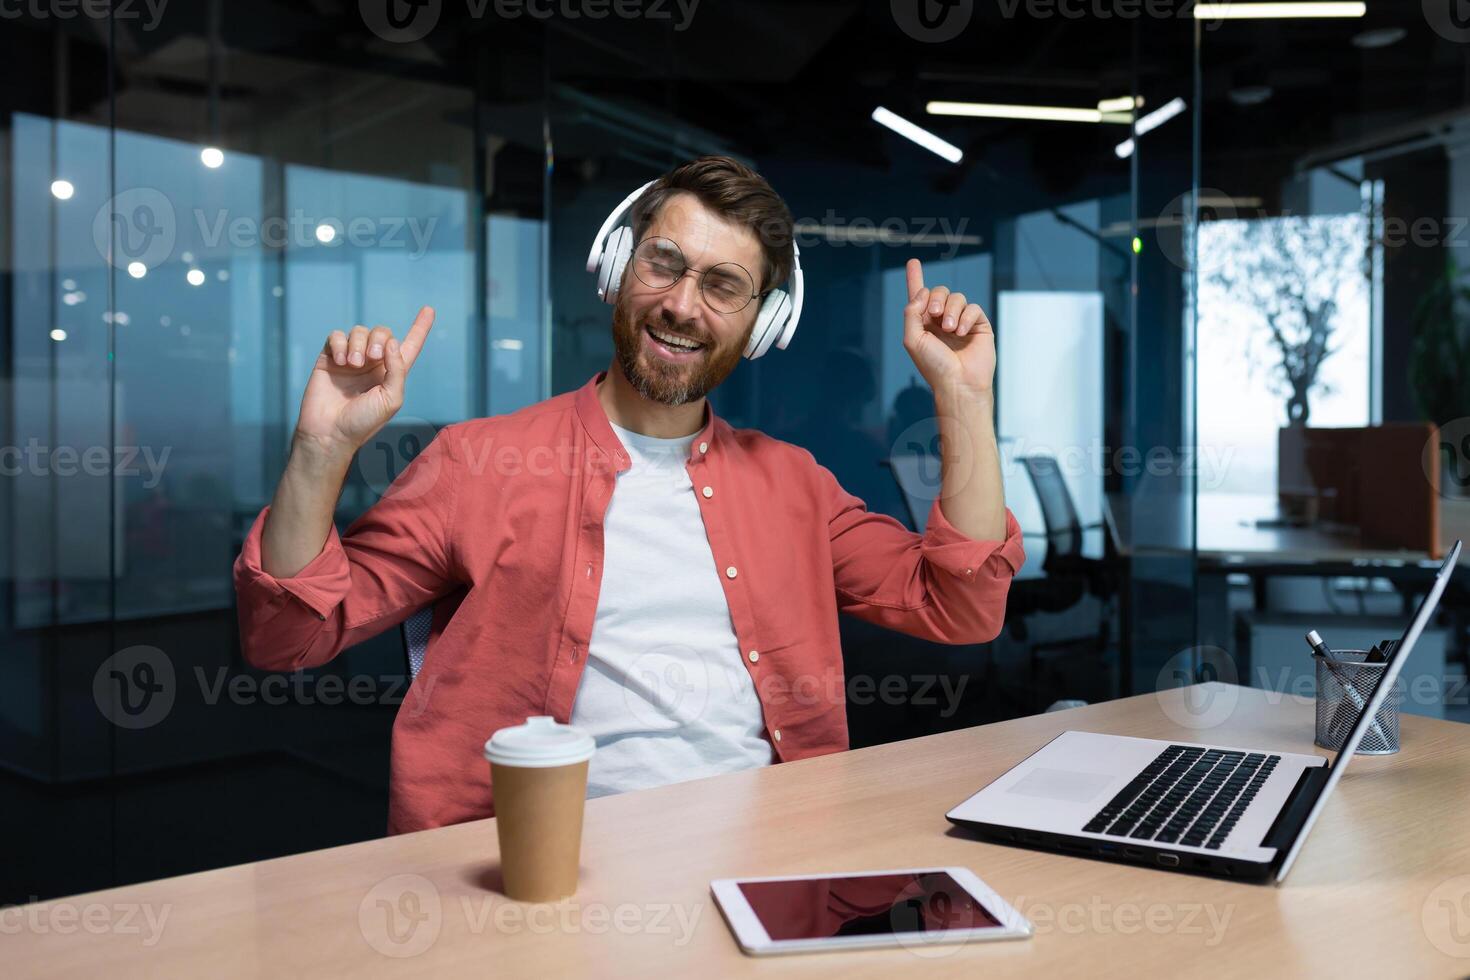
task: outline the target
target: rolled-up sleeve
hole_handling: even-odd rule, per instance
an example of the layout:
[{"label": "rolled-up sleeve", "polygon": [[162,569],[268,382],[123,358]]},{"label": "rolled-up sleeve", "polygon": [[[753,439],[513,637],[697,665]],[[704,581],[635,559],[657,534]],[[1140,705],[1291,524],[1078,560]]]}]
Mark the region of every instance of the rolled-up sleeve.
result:
[{"label": "rolled-up sleeve", "polygon": [[1003,626],[1007,595],[1012,578],[1024,562],[1022,534],[1013,514],[1007,508],[1005,540],[985,541],[965,537],[944,516],[938,500],[932,506],[924,535],[916,534],[889,516],[868,512],[861,500],[843,491],[829,472],[819,467],[832,516],[829,521],[835,587],[840,611],[897,631],[937,642],[960,644],[994,640]]},{"label": "rolled-up sleeve", "polygon": [[447,429],[415,458],[383,496],[341,536],[333,526],[320,554],[292,577],[274,577],[261,566],[262,533],[270,508],[260,512],[233,567],[243,657],[257,668],[291,671],[326,663],[344,649],[380,633],[451,590],[454,580],[450,542],[458,485]]}]

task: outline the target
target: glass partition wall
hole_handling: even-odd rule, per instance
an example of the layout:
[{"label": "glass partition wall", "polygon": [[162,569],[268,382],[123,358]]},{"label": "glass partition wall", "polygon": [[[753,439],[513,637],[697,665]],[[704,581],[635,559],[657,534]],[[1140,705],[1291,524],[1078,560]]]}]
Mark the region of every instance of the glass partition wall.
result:
[{"label": "glass partition wall", "polygon": [[[1396,636],[1450,543],[1465,535],[1465,421],[1470,412],[1467,381],[1464,260],[1470,180],[1464,157],[1470,39],[1450,3],[1346,9],[1342,18],[1201,22],[1196,40],[1199,117],[1195,404],[1200,455],[1220,465],[1198,488],[1198,612],[1202,649],[1250,686],[1310,695],[1315,681],[1303,633],[1315,627],[1333,648],[1360,649]],[[1467,720],[1464,583],[1453,583],[1404,672],[1403,711]]]},{"label": "glass partition wall", "polygon": [[[406,327],[420,304],[434,305],[438,319],[399,416],[360,453],[337,510],[341,528],[371,505],[440,427],[465,418],[509,412],[579,386],[610,362],[609,315],[584,267],[593,232],[635,187],[694,154],[731,153],[764,173],[793,208],[808,290],[800,329],[789,349],[741,366],[712,399],[722,417],[802,445],[873,509],[921,531],[939,487],[934,402],[901,344],[907,258],[985,307],[998,335],[997,414],[1009,503],[1026,533],[1027,562],[1012,587],[1005,628],[992,644],[940,646],[844,621],[843,652],[853,747],[1018,716],[1066,699],[1099,700],[1183,683],[1209,673],[1195,621],[1194,498],[1207,470],[1195,458],[1195,358],[1194,195],[1199,91],[1191,22],[1086,21],[957,5],[938,23],[881,3],[625,5],[599,19],[566,4],[545,16],[481,5],[228,5],[219,0],[173,0],[159,16],[61,17],[41,7],[0,23],[7,81],[0,145],[0,520],[0,634],[8,683],[0,686],[0,772],[14,857],[0,874],[0,903],[42,898],[374,837],[384,833],[390,724],[411,689],[396,628],[302,675],[264,675],[240,660],[231,561],[281,473],[307,372],[328,330],[360,323]],[[1072,109],[1067,119],[947,113],[942,102]],[[874,121],[880,107],[943,140],[938,151]],[[1182,100],[1145,132],[1143,119]]]}]

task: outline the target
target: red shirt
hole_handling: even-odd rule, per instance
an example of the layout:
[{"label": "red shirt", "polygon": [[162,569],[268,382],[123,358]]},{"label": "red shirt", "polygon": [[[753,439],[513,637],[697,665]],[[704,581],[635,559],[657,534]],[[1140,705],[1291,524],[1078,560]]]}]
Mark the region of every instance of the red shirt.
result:
[{"label": "red shirt", "polygon": [[[617,475],[630,465],[596,394],[598,375],[580,389],[507,415],[445,426],[380,500],[339,536],[333,528],[321,554],[292,578],[273,578],[259,565],[264,512],[258,517],[234,566],[243,656],[259,669],[294,670],[316,666],[433,604],[433,626],[424,663],[394,720],[389,832],[405,832],[493,816],[492,788],[481,746],[494,731],[538,714],[570,719],[597,607],[604,547],[602,524]],[[1001,629],[1009,582],[1024,560],[1020,530],[1009,510],[1005,542],[971,540],[949,525],[936,502],[922,537],[885,515],[872,514],[805,450],[752,430],[735,430],[709,412],[686,461],[746,668],[760,698],[767,735],[780,762],[847,749],[843,671],[837,617],[839,611],[915,636],[954,644],[990,641]]]}]

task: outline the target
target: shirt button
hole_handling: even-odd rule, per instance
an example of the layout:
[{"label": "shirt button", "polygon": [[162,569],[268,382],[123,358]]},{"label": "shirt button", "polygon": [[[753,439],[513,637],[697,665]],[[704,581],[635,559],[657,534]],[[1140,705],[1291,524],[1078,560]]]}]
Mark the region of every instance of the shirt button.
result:
[{"label": "shirt button", "polygon": [[711,486],[705,486],[701,491],[703,496],[708,499],[712,497],[714,492]]},{"label": "shirt button", "polygon": [[708,442],[701,442],[699,445],[699,452],[702,454],[707,453],[708,447]]},{"label": "shirt button", "polygon": [[728,579],[735,579],[738,573],[735,566],[728,566],[724,571]]},{"label": "shirt button", "polygon": [[775,741],[779,742],[782,738],[780,729],[775,729],[773,732],[773,736]]},{"label": "shirt button", "polygon": [[750,662],[754,663],[758,661],[760,656],[758,651],[751,650],[748,655]]}]

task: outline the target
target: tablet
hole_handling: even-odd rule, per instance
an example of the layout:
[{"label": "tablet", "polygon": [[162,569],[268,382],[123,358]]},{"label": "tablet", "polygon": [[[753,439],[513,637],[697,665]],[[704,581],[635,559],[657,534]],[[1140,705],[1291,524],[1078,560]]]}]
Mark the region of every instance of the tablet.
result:
[{"label": "tablet", "polygon": [[848,872],[797,876],[714,880],[710,887],[742,950],[755,955],[842,949],[900,946],[912,949],[934,945],[1030,937],[1031,923],[966,868],[949,867],[882,871]]}]

